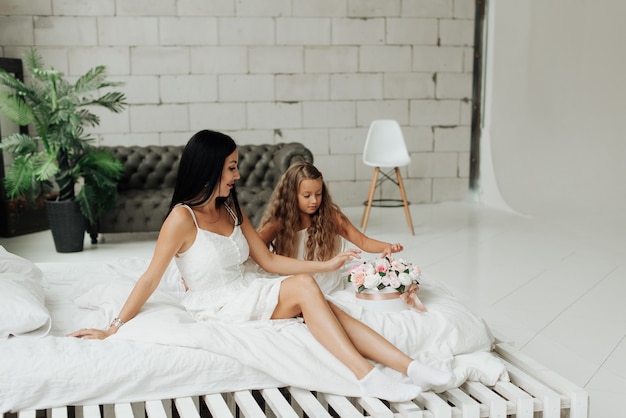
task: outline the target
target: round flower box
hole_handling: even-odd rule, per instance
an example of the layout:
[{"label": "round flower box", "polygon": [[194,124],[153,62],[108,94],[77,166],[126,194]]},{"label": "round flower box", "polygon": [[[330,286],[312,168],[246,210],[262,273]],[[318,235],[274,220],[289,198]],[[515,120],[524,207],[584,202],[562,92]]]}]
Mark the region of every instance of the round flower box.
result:
[{"label": "round flower box", "polygon": [[405,301],[400,297],[400,293],[394,289],[389,287],[387,287],[380,290],[376,289],[368,289],[355,293],[357,303],[366,310],[384,312],[397,312],[409,309]]}]

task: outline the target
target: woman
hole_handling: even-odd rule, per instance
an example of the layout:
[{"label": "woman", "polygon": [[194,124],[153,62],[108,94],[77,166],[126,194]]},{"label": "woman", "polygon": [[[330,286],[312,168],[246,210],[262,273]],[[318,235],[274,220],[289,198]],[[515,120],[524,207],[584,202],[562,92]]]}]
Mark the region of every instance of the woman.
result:
[{"label": "woman", "polygon": [[[157,287],[170,261],[174,259],[189,288],[181,303],[197,321],[217,320],[232,321],[234,326],[240,321],[302,317],[313,336],[328,350],[352,371],[363,395],[394,401],[403,401],[415,398],[426,387],[447,382],[450,375],[413,360],[371,329],[326,301],[312,276],[300,272],[319,272],[336,270],[347,261],[358,257],[358,250],[344,251],[328,261],[301,261],[271,253],[240,208],[237,200],[235,182],[239,178],[237,145],[228,135],[204,129],[193,136],[182,153],[177,180],[169,212],[161,228],[151,262],[134,287],[122,308],[107,330],[87,329],[77,331],[69,335],[82,338],[107,338],[135,316]],[[282,277],[261,277],[249,278],[243,274],[243,263],[249,256],[265,270],[286,275]],[[393,379],[375,367],[368,359],[384,364],[409,376],[413,383],[407,384]]]},{"label": "woman", "polygon": [[[365,252],[381,253],[382,257],[404,250],[400,243],[388,243],[373,239],[360,232],[349,220],[332,200],[321,173],[313,164],[306,162],[299,162],[292,165],[281,177],[271,197],[258,229],[261,238],[277,254],[305,260],[329,260],[341,251],[343,239],[353,244]],[[343,287],[346,280],[336,272],[314,275],[325,294],[329,294]]]}]

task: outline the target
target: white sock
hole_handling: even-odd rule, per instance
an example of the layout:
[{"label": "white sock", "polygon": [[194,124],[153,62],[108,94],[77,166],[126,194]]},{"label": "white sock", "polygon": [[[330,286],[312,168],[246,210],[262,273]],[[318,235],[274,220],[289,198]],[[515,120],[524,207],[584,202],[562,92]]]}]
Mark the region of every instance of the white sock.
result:
[{"label": "white sock", "polygon": [[408,365],[407,374],[411,379],[414,384],[419,386],[424,390],[429,390],[431,386],[438,386],[447,384],[452,380],[454,376],[452,372],[439,370],[414,360]]},{"label": "white sock", "polygon": [[414,399],[421,393],[422,388],[412,384],[406,384],[396,380],[386,375],[380,370],[374,367],[367,375],[358,381],[363,396],[373,397],[393,402],[402,402]]}]

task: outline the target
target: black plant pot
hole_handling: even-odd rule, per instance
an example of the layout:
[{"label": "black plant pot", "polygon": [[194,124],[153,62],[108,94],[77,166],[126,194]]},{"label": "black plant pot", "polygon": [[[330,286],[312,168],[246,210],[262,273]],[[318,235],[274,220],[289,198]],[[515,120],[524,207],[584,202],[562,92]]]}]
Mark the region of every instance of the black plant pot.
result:
[{"label": "black plant pot", "polygon": [[85,218],[80,209],[79,203],[75,201],[58,201],[46,200],[46,208],[49,225],[52,233],[56,251],[60,253],[67,253],[83,251],[84,245],[84,240],[87,223]]}]

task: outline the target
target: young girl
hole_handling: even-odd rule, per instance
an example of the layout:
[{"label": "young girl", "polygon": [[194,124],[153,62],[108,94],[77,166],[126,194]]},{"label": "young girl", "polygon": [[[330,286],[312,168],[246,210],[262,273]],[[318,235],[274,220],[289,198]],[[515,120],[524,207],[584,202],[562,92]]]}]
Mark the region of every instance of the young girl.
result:
[{"label": "young girl", "polygon": [[[299,162],[294,164],[284,173],[272,195],[258,229],[261,238],[277,254],[305,260],[329,260],[342,250],[343,238],[367,253],[381,253],[382,257],[404,250],[400,243],[387,243],[370,238],[359,231],[333,202],[321,173],[313,164],[306,162]],[[324,293],[328,294],[343,287],[345,279],[335,272],[320,274],[315,276]]]},{"label": "young girl", "polygon": [[[363,395],[394,401],[413,400],[425,387],[448,382],[449,374],[420,363],[407,356],[379,334],[327,301],[313,278],[300,272],[320,272],[336,270],[347,261],[358,257],[358,250],[345,251],[326,261],[302,261],[271,253],[240,208],[237,199],[235,183],[239,177],[237,145],[228,135],[204,129],[193,136],[184,149],[169,213],[161,228],[150,264],[137,282],[119,313],[107,330],[81,329],[69,335],[81,338],[102,339],[113,334],[136,315],[157,287],[170,261],[174,259],[189,288],[181,303],[197,321],[225,320],[235,328],[240,321],[277,320],[302,316],[309,331],[323,346],[352,371]],[[249,256],[267,271],[286,275],[282,277],[251,277],[243,274],[243,263]],[[404,383],[390,377],[374,366],[368,359],[381,363],[409,376],[412,383]]]}]

